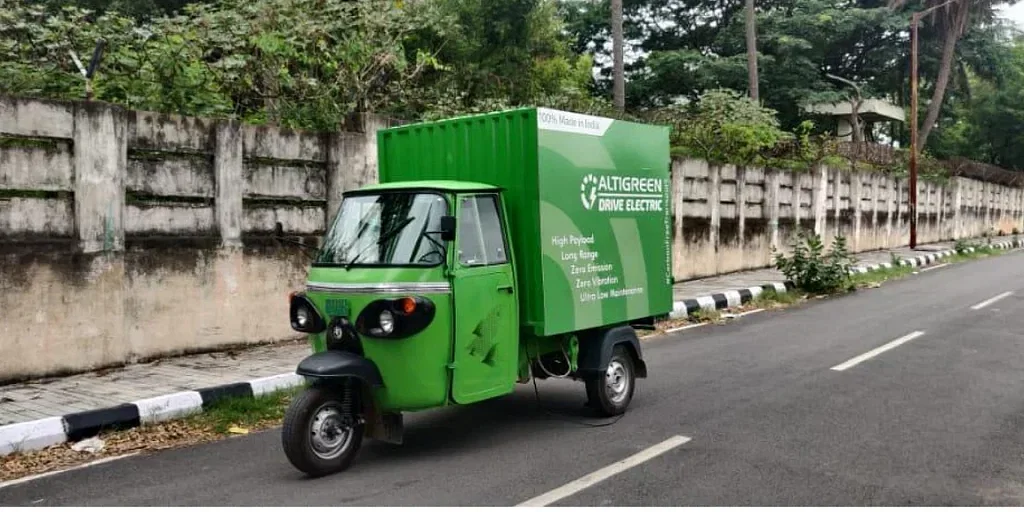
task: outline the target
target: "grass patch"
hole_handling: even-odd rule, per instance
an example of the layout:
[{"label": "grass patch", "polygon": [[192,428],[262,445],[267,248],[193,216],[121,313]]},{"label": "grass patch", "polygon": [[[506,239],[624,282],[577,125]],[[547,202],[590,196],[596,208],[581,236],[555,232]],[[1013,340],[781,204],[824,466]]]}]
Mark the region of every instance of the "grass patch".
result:
[{"label": "grass patch", "polygon": [[791,291],[780,293],[774,289],[767,289],[746,304],[753,309],[770,309],[779,307],[792,305],[798,303],[801,299],[800,295]]},{"label": "grass patch", "polygon": [[689,315],[689,319],[694,323],[716,323],[722,321],[722,313],[718,310],[713,310],[699,309]]},{"label": "grass patch", "polygon": [[68,468],[102,458],[160,451],[205,443],[269,429],[279,425],[289,404],[304,388],[300,387],[279,391],[253,398],[226,398],[210,405],[203,411],[187,417],[125,430],[100,432],[99,438],[104,442],[103,448],[95,453],[75,451],[71,442],[35,451],[9,454],[0,458],[0,482]]},{"label": "grass patch", "polygon": [[246,429],[261,429],[280,421],[292,400],[301,392],[302,388],[281,390],[254,398],[244,397],[237,397],[227,398],[214,402],[201,413],[189,418],[196,426],[209,428],[214,432],[220,434],[229,434],[232,427]]},{"label": "grass patch", "polygon": [[902,265],[886,268],[875,269],[863,274],[854,274],[850,276],[850,283],[856,289],[876,287],[882,283],[890,280],[899,279],[911,274],[914,272],[914,268],[906,265]]},{"label": "grass patch", "polygon": [[959,252],[949,257],[946,261],[949,263],[960,263],[984,258],[1001,255],[1005,253],[1005,250],[987,246],[973,246],[974,248],[973,252]]}]

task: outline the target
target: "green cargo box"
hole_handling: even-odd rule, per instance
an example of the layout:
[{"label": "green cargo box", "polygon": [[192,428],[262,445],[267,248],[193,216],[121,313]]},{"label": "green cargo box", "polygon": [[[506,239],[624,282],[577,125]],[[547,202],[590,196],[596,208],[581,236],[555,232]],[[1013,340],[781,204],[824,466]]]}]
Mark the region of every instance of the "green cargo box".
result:
[{"label": "green cargo box", "polygon": [[536,107],[391,128],[378,133],[380,183],[420,180],[456,180],[486,183],[504,188],[517,272],[522,325],[528,334],[548,336],[668,314],[672,309],[670,129]]}]

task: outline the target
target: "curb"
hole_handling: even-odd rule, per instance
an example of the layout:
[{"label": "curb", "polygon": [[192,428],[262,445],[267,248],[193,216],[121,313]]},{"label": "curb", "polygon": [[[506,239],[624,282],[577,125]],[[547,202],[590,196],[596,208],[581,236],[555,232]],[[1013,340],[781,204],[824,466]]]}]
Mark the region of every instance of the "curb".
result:
[{"label": "curb", "polygon": [[[68,442],[75,442],[92,437],[105,430],[123,430],[176,419],[200,412],[217,400],[232,397],[255,397],[304,384],[306,379],[292,372],[267,377],[147,398],[110,407],[50,417],[32,421],[0,426],[0,457],[13,453],[33,451]],[[770,289],[782,294],[796,289],[792,281],[768,283],[760,286],[730,290],[705,296],[675,301],[671,319],[684,318],[700,310],[721,310],[745,304]],[[947,250],[902,260],[899,264],[914,267],[922,267],[956,254],[957,250]],[[875,270],[893,267],[892,262],[855,267],[850,273],[865,273]],[[1024,241],[992,243],[984,247],[1000,249],[1024,248]],[[972,246],[965,252],[976,252]]]},{"label": "curb", "polygon": [[105,430],[125,430],[147,424],[158,423],[187,416],[200,412],[214,402],[224,398],[256,397],[304,384],[305,378],[293,373],[287,373],[262,378],[158,396],[105,408],[79,412],[8,425],[0,426],[0,457],[13,453],[33,451],[68,442],[75,442],[92,437]]},{"label": "curb", "polygon": [[[759,286],[730,290],[710,295],[675,301],[672,313],[668,317],[674,319],[686,318],[700,310],[711,311],[728,309],[748,303],[767,289],[773,289],[779,293],[784,293],[797,289],[791,281],[770,283]],[[913,258],[900,260],[900,266],[923,267],[957,254],[955,248],[926,254]],[[852,268],[850,274],[862,274],[882,269],[892,268],[895,264],[886,262],[859,266]],[[1024,241],[986,244],[980,247],[1000,249],[1007,249],[1024,247]],[[975,247],[968,247],[965,252],[970,253],[976,252]]]},{"label": "curb", "polygon": [[670,318],[674,319],[685,318],[701,310],[711,311],[716,310],[722,310],[741,305],[749,302],[763,293],[768,289],[772,289],[780,294],[795,290],[795,285],[789,281],[784,282],[775,282],[753,287],[730,290],[706,296],[697,297],[674,302],[674,306]]}]

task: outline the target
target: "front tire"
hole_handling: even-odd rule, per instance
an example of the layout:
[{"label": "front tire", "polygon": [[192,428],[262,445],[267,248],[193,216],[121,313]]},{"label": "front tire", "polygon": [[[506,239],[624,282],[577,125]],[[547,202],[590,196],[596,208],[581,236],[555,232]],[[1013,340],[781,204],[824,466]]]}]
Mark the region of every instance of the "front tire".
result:
[{"label": "front tire", "polygon": [[347,470],[362,445],[364,425],[353,416],[345,414],[341,397],[342,390],[334,390],[316,386],[307,389],[290,405],[284,418],[282,432],[283,449],[290,463],[299,470],[313,477],[319,477]]},{"label": "front tire", "polygon": [[631,355],[624,345],[619,345],[614,347],[612,356],[604,373],[599,377],[586,380],[586,388],[590,406],[596,408],[603,416],[617,416],[625,413],[632,399],[635,389],[635,366]]}]

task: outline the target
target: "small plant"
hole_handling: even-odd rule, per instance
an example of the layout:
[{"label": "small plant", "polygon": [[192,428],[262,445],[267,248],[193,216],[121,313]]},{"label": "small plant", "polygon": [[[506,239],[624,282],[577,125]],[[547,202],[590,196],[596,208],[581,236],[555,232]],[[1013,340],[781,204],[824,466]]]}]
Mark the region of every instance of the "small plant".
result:
[{"label": "small plant", "polygon": [[798,288],[808,293],[828,294],[851,289],[850,273],[854,262],[847,249],[845,237],[837,236],[828,252],[824,251],[824,244],[816,233],[807,234],[800,232],[793,247],[792,256],[788,257],[780,253],[775,254],[776,267]]},{"label": "small plant", "polygon": [[1019,228],[1015,227],[1012,230],[1012,234],[1015,235],[1019,235],[1020,233],[1020,232]]},{"label": "small plant", "polygon": [[955,251],[959,254],[963,254],[969,251],[973,247],[970,243],[962,239],[956,239],[954,247]]},{"label": "small plant", "polygon": [[903,264],[903,260],[894,252],[890,252],[890,264],[895,268],[901,267]]}]

